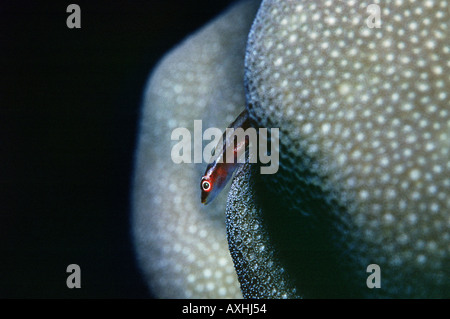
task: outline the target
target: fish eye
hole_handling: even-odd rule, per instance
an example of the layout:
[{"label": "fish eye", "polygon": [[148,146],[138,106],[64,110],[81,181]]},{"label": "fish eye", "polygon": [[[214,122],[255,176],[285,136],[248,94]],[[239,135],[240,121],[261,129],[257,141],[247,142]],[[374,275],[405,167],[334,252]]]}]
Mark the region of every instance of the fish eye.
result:
[{"label": "fish eye", "polygon": [[201,184],[202,190],[207,192],[211,190],[211,185],[207,180],[203,180]]}]

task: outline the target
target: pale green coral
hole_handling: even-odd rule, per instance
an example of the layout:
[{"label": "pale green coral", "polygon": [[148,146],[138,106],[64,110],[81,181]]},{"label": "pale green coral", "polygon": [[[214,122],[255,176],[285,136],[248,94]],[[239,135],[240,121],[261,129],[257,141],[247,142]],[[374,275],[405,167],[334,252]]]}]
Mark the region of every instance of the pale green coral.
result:
[{"label": "pale green coral", "polygon": [[[450,112],[448,96],[450,85],[450,5],[446,0],[424,2],[392,1],[375,2],[381,7],[381,28],[370,28],[367,24],[369,1],[263,1],[250,33],[246,58],[246,81],[250,115],[260,127],[281,127],[280,142],[281,165],[279,173],[264,179],[265,189],[273,193],[272,210],[266,210],[266,217],[273,215],[267,224],[272,227],[272,240],[280,242],[278,249],[294,249],[288,254],[280,253],[296,282],[297,289],[313,296],[327,296],[332,288],[344,296],[448,297],[450,293],[450,149],[448,143],[450,136]],[[366,287],[366,267],[373,262],[381,266],[383,288],[371,290]],[[298,254],[290,243],[307,232],[308,236],[298,243]],[[319,250],[334,257],[310,260]],[[317,278],[316,288],[307,278]],[[279,239],[289,233],[290,239]]]},{"label": "pale green coral", "polygon": [[241,294],[227,244],[224,217],[226,192],[206,207],[201,204],[199,183],[206,164],[175,164],[171,158],[171,149],[175,142],[170,141],[173,128],[185,127],[193,131],[194,120],[203,120],[203,127],[226,127],[242,110],[245,104],[245,97],[243,84],[245,43],[250,26],[259,4],[254,1],[245,1],[236,5],[187,39],[175,49],[166,55],[152,73],[145,94],[136,164],[133,198],[133,225],[136,250],[140,266],[155,296],[161,298],[240,298]]},{"label": "pale green coral", "polygon": [[[263,1],[249,33],[258,3],[245,1],[189,39],[165,58],[151,78],[145,101],[137,163],[133,219],[138,256],[149,283],[159,297],[239,297],[258,297],[280,298],[309,297],[450,297],[450,110],[448,97],[450,85],[450,5],[447,0],[425,1]],[[226,210],[228,241],[239,279],[238,283],[226,243],[224,217],[226,194],[205,208],[200,205],[199,181],[206,164],[187,168],[171,163],[170,152],[170,133],[177,126],[192,129],[193,119],[203,119],[205,126],[225,127],[246,103],[254,125],[280,128],[280,171],[274,175],[260,175],[248,165],[238,171],[230,189]],[[366,267],[373,262],[381,267],[381,289],[368,289]],[[368,28],[368,4],[379,4],[381,11],[381,28]]]}]

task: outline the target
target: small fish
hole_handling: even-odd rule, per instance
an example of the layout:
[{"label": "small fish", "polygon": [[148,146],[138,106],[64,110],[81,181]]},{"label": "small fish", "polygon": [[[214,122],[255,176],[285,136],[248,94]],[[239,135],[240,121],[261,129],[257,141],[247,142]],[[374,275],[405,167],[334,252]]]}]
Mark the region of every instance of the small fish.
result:
[{"label": "small fish", "polygon": [[[235,170],[241,163],[238,163],[237,156],[240,152],[248,147],[248,139],[239,143],[235,143],[230,139],[234,137],[233,131],[237,128],[241,128],[245,131],[249,126],[249,119],[247,111],[245,109],[228,128],[233,128],[234,130],[225,130],[225,131],[222,137],[222,143],[219,143],[216,148],[214,154],[214,159],[207,167],[205,173],[201,179],[200,188],[201,186],[201,202],[206,205],[216,197],[229,181]],[[234,159],[232,163],[226,163],[226,154],[229,152],[234,152]]]}]

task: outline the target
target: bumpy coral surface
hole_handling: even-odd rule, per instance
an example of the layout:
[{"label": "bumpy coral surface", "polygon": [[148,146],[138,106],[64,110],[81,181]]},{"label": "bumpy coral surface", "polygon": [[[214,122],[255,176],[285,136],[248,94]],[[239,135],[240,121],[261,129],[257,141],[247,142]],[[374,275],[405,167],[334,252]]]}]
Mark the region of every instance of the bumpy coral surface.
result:
[{"label": "bumpy coral surface", "polygon": [[[137,254],[143,271],[157,297],[245,297],[268,298],[333,297],[450,297],[450,11],[448,0],[407,0],[361,1],[350,0],[280,1],[268,0],[262,2],[255,19],[258,2],[241,2],[167,55],[153,73],[146,92],[137,160],[133,220]],[[244,165],[237,173],[230,188],[205,208],[200,203],[199,180],[207,164],[174,164],[170,157],[170,132],[177,127],[185,127],[193,132],[193,119],[203,119],[204,127],[226,127],[245,105],[255,127],[280,128],[280,169],[275,175],[260,175],[256,165]],[[367,266],[377,264],[381,272],[381,288],[369,288]]]},{"label": "bumpy coral surface", "polygon": [[[322,246],[306,238],[299,245],[298,250],[325,249],[336,256],[326,260],[327,265],[317,266],[314,262],[298,260],[292,256],[284,256],[298,280],[297,287],[315,284],[304,277],[313,274],[319,277],[314,268],[322,268],[329,274],[323,284],[334,287],[341,277],[347,278],[341,286],[356,292],[357,296],[368,295],[425,297],[449,295],[450,241],[450,110],[449,106],[450,70],[450,9],[447,1],[394,1],[264,1],[250,33],[246,59],[246,76],[251,115],[259,127],[281,127],[280,154],[282,159],[280,173],[264,179],[269,190],[280,195],[276,201],[287,204],[291,217],[285,217],[290,224],[301,223],[298,232],[306,232],[317,240],[327,238]],[[383,288],[375,292],[365,287],[366,267],[372,263],[378,264],[382,272]],[[367,9],[370,4],[377,4],[380,9],[380,28],[370,25],[371,13]],[[298,259],[313,258],[313,254],[298,252]],[[303,274],[297,274],[304,264],[309,265]],[[313,296],[322,295],[312,286]],[[271,214],[288,214],[276,209]],[[294,228],[289,234],[296,236]],[[313,229],[305,229],[304,223]]]},{"label": "bumpy coral surface", "polygon": [[155,296],[161,298],[240,298],[241,294],[227,244],[225,226],[225,207],[226,191],[210,205],[205,206],[200,203],[200,179],[206,166],[204,162],[198,164],[174,163],[171,157],[171,149],[177,141],[171,141],[171,133],[176,128],[183,127],[192,132],[192,150],[194,146],[194,120],[202,120],[203,129],[210,127],[224,128],[241,112],[245,104],[245,95],[243,86],[245,45],[250,27],[257,10],[257,3],[247,1],[238,4],[187,39],[165,57],[153,71],[145,93],[136,163],[133,197],[133,225],[136,251],[141,268]]}]

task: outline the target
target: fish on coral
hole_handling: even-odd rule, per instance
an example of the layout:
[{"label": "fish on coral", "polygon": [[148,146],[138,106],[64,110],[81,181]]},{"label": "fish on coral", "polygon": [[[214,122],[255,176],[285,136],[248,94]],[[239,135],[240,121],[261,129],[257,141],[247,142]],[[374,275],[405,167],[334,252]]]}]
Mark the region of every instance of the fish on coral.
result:
[{"label": "fish on coral", "polygon": [[[374,297],[450,297],[450,98],[450,3],[446,0],[412,1],[391,0],[381,1],[284,1],[266,0],[241,2],[168,54],[152,74],[146,91],[135,175],[133,225],[137,254],[144,274],[158,297],[186,298],[227,297],[279,298]],[[206,165],[178,166],[170,162],[168,147],[160,142],[156,148],[152,141],[170,137],[167,132],[178,126],[188,127],[193,119],[204,119],[210,126],[225,127],[236,116],[241,105],[246,105],[251,122],[257,127],[280,127],[280,170],[274,175],[260,175],[250,163],[239,168],[231,185],[209,206],[201,206],[198,183]],[[381,288],[371,288],[367,285],[368,265],[377,264],[381,270]],[[380,22],[374,26],[370,23],[370,5],[379,6]]]}]

